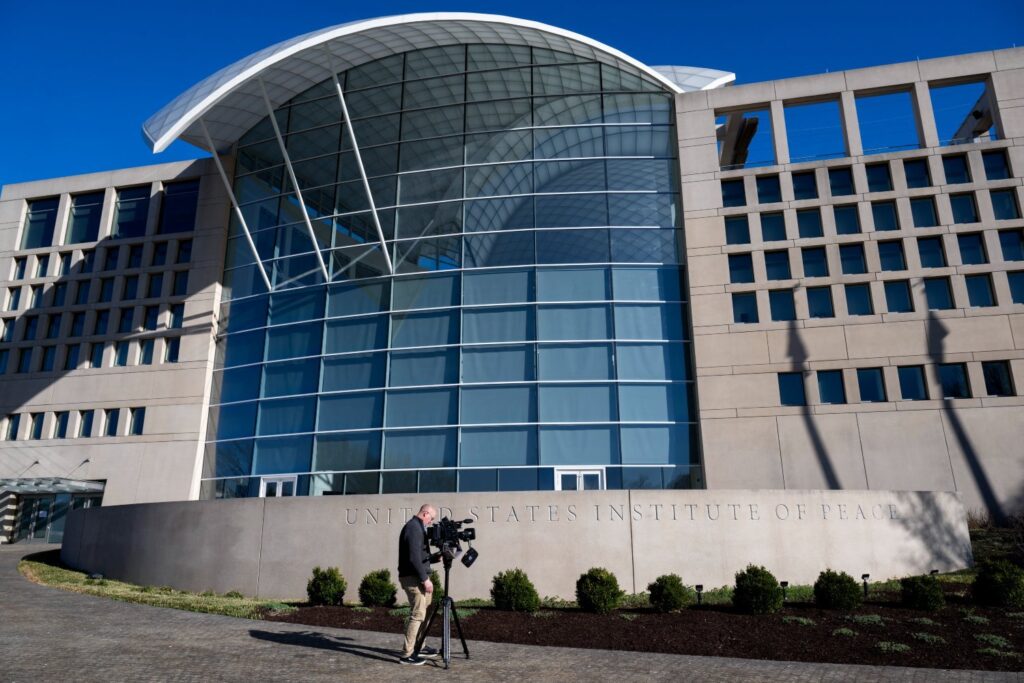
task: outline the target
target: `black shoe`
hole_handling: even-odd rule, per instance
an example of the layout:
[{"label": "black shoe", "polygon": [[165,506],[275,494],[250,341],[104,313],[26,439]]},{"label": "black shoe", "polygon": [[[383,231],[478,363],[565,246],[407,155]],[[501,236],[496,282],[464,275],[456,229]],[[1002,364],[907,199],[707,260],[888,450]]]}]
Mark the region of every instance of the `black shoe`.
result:
[{"label": "black shoe", "polygon": [[419,653],[419,657],[426,659],[436,659],[442,656],[441,655],[440,651],[432,647],[424,646]]},{"label": "black shoe", "polygon": [[417,666],[426,664],[426,660],[417,655],[413,655],[409,657],[403,657],[398,660],[400,664]]}]

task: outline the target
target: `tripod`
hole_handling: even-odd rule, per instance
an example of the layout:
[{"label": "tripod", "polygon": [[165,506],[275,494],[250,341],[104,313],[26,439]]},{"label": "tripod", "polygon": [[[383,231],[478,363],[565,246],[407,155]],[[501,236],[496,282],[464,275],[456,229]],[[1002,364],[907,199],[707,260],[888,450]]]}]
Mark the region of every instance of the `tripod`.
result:
[{"label": "tripod", "polygon": [[443,555],[444,569],[444,596],[440,602],[432,605],[426,623],[417,640],[414,652],[418,654],[422,647],[432,624],[439,611],[443,613],[442,642],[442,659],[447,670],[451,659],[451,619],[454,617],[456,627],[466,658],[470,658],[468,647],[464,636],[453,599],[449,595],[449,576],[453,558]]}]

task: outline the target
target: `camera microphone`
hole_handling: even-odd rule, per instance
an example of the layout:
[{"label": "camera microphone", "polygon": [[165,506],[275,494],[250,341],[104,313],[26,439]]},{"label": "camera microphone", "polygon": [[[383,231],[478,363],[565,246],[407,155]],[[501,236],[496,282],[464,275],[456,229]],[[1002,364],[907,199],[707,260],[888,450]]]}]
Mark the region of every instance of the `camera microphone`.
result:
[{"label": "camera microphone", "polygon": [[473,524],[475,520],[471,519],[465,519],[460,521],[461,524]]}]

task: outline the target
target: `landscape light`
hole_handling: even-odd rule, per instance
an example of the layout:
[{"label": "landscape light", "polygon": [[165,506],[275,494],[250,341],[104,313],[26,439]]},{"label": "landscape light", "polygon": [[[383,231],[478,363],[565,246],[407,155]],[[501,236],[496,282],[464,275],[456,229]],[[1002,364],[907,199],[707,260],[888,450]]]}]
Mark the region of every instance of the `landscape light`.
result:
[{"label": "landscape light", "polygon": [[695,589],[697,593],[697,601],[698,605],[702,605],[702,598],[703,586],[704,585],[700,584],[695,585]]},{"label": "landscape light", "polygon": [[928,573],[931,575],[935,575],[939,573],[937,569],[933,569]]},{"label": "landscape light", "polygon": [[867,599],[868,595],[868,581],[870,574],[866,573],[862,575],[864,598]]}]

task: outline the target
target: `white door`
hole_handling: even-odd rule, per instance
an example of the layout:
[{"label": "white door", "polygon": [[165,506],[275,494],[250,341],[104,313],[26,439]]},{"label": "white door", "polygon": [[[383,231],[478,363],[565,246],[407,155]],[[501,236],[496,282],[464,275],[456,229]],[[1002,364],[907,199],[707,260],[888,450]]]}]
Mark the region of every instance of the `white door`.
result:
[{"label": "white door", "polygon": [[294,496],[296,492],[297,476],[292,475],[290,476],[267,476],[261,478],[260,491],[260,497],[273,497]]},{"label": "white door", "polygon": [[605,489],[604,472],[603,468],[555,468],[555,490],[601,490]]}]

